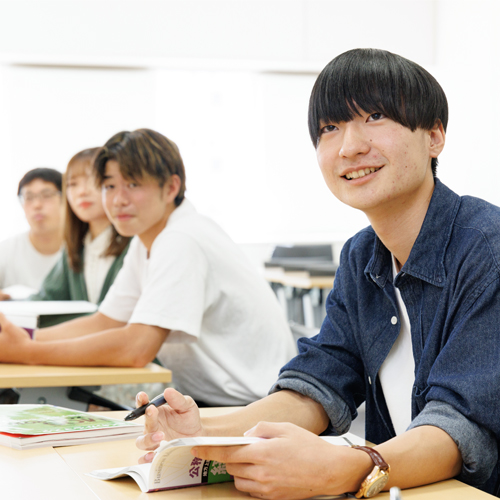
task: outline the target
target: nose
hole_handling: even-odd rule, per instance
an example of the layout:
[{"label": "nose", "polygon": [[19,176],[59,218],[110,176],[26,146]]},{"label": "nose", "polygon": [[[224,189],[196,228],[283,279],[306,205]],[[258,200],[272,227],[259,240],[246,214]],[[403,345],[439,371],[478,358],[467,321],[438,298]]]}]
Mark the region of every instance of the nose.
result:
[{"label": "nose", "polygon": [[113,191],[112,194],[112,204],[115,206],[126,206],[129,202],[129,200],[127,194],[127,188],[124,186],[116,186]]},{"label": "nose", "polygon": [[352,121],[345,124],[342,139],[342,145],[338,155],[345,158],[351,158],[369,153],[370,147],[369,140],[361,126],[356,121]]}]

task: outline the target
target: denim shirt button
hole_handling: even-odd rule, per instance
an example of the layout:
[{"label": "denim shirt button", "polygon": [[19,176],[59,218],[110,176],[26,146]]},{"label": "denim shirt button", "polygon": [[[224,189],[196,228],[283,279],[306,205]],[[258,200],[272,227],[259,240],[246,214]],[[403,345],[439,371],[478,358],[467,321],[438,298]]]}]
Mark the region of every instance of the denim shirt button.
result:
[{"label": "denim shirt button", "polygon": [[391,319],[391,321],[392,325],[396,325],[398,320],[397,319],[396,315],[395,317],[394,315]]},{"label": "denim shirt button", "polygon": [[372,377],[368,376],[368,381],[371,386],[371,378]]}]

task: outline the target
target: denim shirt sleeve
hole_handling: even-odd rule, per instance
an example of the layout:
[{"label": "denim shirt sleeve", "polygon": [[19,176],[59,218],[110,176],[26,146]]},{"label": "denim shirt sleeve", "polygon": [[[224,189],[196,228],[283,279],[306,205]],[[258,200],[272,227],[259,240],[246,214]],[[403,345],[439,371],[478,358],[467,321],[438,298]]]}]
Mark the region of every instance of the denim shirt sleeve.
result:
[{"label": "denim shirt sleeve", "polygon": [[329,418],[330,423],[327,432],[339,435],[348,432],[352,421],[350,411],[346,403],[329,387],[320,382],[318,379],[310,375],[292,370],[286,370],[280,374],[279,378],[270,391],[269,394],[285,389],[292,390],[310,398],[323,406]]},{"label": "denim shirt sleeve", "polygon": [[479,486],[486,482],[491,475],[498,458],[498,452],[496,440],[494,434],[465,417],[452,406],[446,403],[438,401],[430,401],[423,410],[411,423],[408,429],[426,425],[430,425],[440,428],[450,436],[456,444],[462,456],[463,463],[461,473],[458,479],[475,486]]}]

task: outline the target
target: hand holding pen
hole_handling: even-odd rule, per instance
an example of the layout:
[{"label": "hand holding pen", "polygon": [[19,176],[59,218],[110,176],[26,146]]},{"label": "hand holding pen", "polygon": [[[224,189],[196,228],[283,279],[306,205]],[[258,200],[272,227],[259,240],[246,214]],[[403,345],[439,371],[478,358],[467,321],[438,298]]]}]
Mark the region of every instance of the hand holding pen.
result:
[{"label": "hand holding pen", "polygon": [[148,407],[152,405],[158,407],[162,405],[167,404],[167,402],[164,397],[164,394],[160,394],[147,403],[141,406],[134,410],[130,413],[124,418],[125,421],[129,421],[134,420],[145,414]]},{"label": "hand holding pen", "polygon": [[[201,436],[204,432],[201,422],[199,410],[192,398],[184,395],[172,388],[167,388],[162,395],[154,398],[151,402],[145,392],[140,392],[136,398],[138,408],[131,413],[145,414],[145,424],[144,435],[136,439],[136,447],[149,452],[140,459],[140,463],[149,462],[154,458],[153,450],[157,449],[162,440],[170,440],[179,438]],[[168,404],[163,403],[168,400]]]}]

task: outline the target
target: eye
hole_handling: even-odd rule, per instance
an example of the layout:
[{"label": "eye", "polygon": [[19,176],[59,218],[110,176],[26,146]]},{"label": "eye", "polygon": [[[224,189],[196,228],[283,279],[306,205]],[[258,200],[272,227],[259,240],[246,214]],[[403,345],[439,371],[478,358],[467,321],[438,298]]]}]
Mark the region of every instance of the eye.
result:
[{"label": "eye", "polygon": [[110,190],[114,188],[114,185],[110,184],[103,184],[101,189],[105,191]]},{"label": "eye", "polygon": [[139,186],[139,184],[135,182],[130,182],[129,184],[128,182],[128,187],[133,189],[134,188],[140,187]]},{"label": "eye", "polygon": [[323,134],[337,130],[337,127],[334,125],[330,124],[325,126],[320,129],[320,133],[321,135]]},{"label": "eye", "polygon": [[373,113],[368,117],[368,121],[378,121],[386,117],[383,113],[379,112],[375,112],[377,113]]}]

